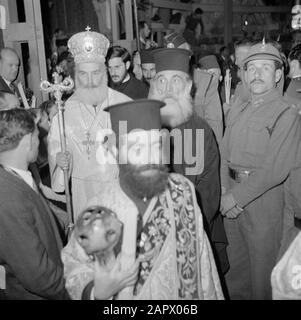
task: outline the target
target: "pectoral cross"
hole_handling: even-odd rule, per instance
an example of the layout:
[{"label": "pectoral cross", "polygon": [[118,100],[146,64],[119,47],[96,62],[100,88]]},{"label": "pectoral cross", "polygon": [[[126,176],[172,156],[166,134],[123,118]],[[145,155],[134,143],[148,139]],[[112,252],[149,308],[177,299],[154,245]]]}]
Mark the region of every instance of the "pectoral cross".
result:
[{"label": "pectoral cross", "polygon": [[90,159],[92,145],[93,147],[95,144],[95,140],[94,142],[91,138],[91,136],[90,132],[86,132],[85,134],[86,138],[87,139],[82,142],[82,143],[86,148],[86,152],[88,156],[88,159]]}]

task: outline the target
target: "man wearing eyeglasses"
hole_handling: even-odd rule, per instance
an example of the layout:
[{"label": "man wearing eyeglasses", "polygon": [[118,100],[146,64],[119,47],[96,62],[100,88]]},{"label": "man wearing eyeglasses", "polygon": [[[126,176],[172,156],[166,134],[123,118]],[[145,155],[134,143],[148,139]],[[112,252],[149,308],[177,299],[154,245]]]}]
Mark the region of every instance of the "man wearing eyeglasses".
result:
[{"label": "man wearing eyeglasses", "polygon": [[178,141],[178,137],[174,137],[174,141],[172,150],[173,158],[171,159],[172,165],[172,170],[185,176],[194,183],[199,204],[204,214],[204,221],[207,233],[213,244],[213,249],[216,253],[217,265],[224,274],[228,267],[228,262],[226,252],[226,246],[227,242],[221,216],[218,207],[220,199],[219,160],[219,153],[216,141],[212,130],[206,121],[195,114],[191,94],[192,81],[189,74],[189,66],[190,54],[189,50],[174,48],[154,50],[154,56],[157,73],[151,83],[149,98],[164,101],[166,105],[161,110],[162,124],[176,134],[180,134],[182,140],[181,147]]}]

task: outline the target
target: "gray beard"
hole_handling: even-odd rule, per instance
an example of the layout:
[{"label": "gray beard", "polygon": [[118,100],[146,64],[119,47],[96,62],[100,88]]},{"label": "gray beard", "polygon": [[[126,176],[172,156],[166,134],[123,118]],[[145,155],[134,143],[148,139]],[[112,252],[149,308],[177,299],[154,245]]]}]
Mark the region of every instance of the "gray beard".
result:
[{"label": "gray beard", "polygon": [[[175,97],[168,97],[171,98],[175,100],[169,100],[167,104],[165,100],[167,97],[165,97],[162,99],[166,104],[166,105],[161,111],[162,124],[167,127],[170,128],[174,128],[188,121],[191,117],[193,113],[193,105],[189,102],[185,103],[185,105],[180,104],[177,98]],[[165,114],[163,109],[167,106],[170,108],[169,113]],[[177,112],[170,112],[171,109],[173,109]]]},{"label": "gray beard", "polygon": [[108,91],[108,87],[106,86],[99,86],[101,87],[94,88],[88,89],[90,88],[82,88],[78,87],[75,92],[76,95],[80,101],[86,104],[91,105],[99,105],[103,103],[107,97]]}]

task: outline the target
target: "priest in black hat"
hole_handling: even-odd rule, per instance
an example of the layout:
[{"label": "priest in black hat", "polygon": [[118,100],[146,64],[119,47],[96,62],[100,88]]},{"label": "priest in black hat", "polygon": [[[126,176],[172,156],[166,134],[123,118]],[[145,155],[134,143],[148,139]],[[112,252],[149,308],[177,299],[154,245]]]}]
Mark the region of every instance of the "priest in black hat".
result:
[{"label": "priest in black hat", "polygon": [[[174,156],[172,160],[172,170],[185,176],[194,184],[198,201],[204,216],[204,222],[206,229],[208,235],[213,244],[213,248],[216,252],[217,263],[223,274],[229,268],[226,250],[227,241],[223,225],[222,217],[219,212],[220,194],[220,188],[219,165],[220,160],[218,147],[212,130],[206,121],[197,115],[192,100],[191,93],[192,81],[189,74],[189,60],[190,52],[184,49],[172,49],[168,48],[155,51],[154,56],[157,72],[156,76],[151,85],[149,98],[161,100],[165,102],[166,106],[161,109],[162,122],[163,126],[172,129],[177,128],[181,130],[183,141],[182,145],[187,149],[180,156],[178,151],[180,151],[175,143],[173,149]],[[182,161],[178,161],[177,157],[182,157]],[[191,137],[189,141],[189,133],[191,133]]]},{"label": "priest in black hat", "polygon": [[[183,176],[178,174],[169,174],[167,168],[169,148],[164,147],[167,139],[166,132],[161,132],[161,119],[160,110],[165,103],[155,100],[137,100],[129,103],[123,103],[107,108],[110,114],[113,132],[117,141],[118,151],[118,159],[120,171],[119,183],[109,183],[104,185],[101,193],[90,201],[88,205],[101,205],[109,208],[115,212],[124,225],[121,258],[121,266],[136,257],[143,259],[137,281],[133,289],[128,289],[126,299],[154,300],[205,299],[224,299],[215,263],[208,238],[204,230],[201,211],[197,203],[193,184]],[[73,267],[66,276],[67,286],[76,287],[79,293],[83,291],[85,282],[89,284],[93,283],[93,271],[79,284],[84,275],[84,257],[77,269]],[[72,256],[72,244],[68,244],[63,253]],[[94,292],[95,298],[103,298],[96,295],[101,284],[94,283]],[[125,298],[122,291],[116,298]],[[74,283],[74,277],[77,273],[77,279]],[[86,296],[91,297],[88,291]]]}]

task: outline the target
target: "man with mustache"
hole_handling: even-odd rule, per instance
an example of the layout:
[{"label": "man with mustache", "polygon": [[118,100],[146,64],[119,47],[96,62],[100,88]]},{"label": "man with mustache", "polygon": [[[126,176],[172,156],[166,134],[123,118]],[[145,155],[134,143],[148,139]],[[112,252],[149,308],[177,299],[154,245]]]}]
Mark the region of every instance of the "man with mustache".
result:
[{"label": "man with mustache", "polygon": [[95,154],[96,150],[96,132],[101,128],[105,129],[111,127],[110,118],[109,114],[103,110],[109,105],[131,100],[130,98],[121,93],[113,90],[107,86],[107,73],[105,63],[105,58],[109,45],[108,39],[100,33],[92,32],[87,27],[86,31],[76,34],[69,40],[68,45],[69,49],[73,56],[75,61],[75,93],[66,101],[64,114],[65,120],[65,127],[67,147],[68,153],[64,154],[60,152],[60,142],[58,116],[54,116],[49,134],[48,152],[52,186],[53,190],[57,192],[64,192],[64,181],[62,168],[69,168],[69,172],[72,180],[72,195],[75,220],[89,199],[97,192],[101,189],[101,185],[106,181],[118,178],[118,169],[116,165],[99,165],[96,160]]},{"label": "man with mustache", "polygon": [[[114,137],[117,141],[120,172],[119,183],[112,182],[103,186],[102,192],[90,201],[89,205],[102,205],[115,212],[125,226],[130,218],[137,215],[136,226],[131,226],[136,240],[135,230],[137,229],[137,247],[135,240],[134,248],[128,248],[136,251],[137,257],[143,261],[133,293],[133,298],[142,300],[217,299],[224,299],[214,260],[208,239],[203,227],[201,211],[197,203],[194,187],[190,181],[180,174],[169,174],[166,166],[169,150],[164,147],[167,136],[161,132],[161,123],[160,108],[165,104],[161,101],[144,99],[120,104],[107,108],[111,116]],[[74,257],[74,265],[66,275],[67,287],[71,282],[78,291],[85,289],[85,296],[90,296],[86,284],[93,280],[93,275],[83,280],[86,258]]]},{"label": "man with mustache", "polygon": [[282,75],[282,60],[279,51],[272,45],[263,42],[252,46],[243,63],[246,83],[251,93],[251,97],[248,102],[242,103],[230,111],[224,137],[221,146],[221,177],[223,192],[221,203],[222,214],[226,217],[224,221],[229,245],[227,249],[230,265],[230,270],[225,276],[231,299],[272,299],[270,279],[272,270],[275,265],[282,235],[284,200],[284,192],[283,185],[296,160],[296,155],[301,133],[299,120],[297,114],[283,98],[277,87]]},{"label": "man with mustache", "polygon": [[120,46],[114,46],[108,49],[108,53],[106,58],[109,75],[110,76],[109,85],[112,89],[116,90],[128,96],[133,99],[138,99],[147,98],[149,89],[146,83],[142,81],[137,79],[132,75],[130,71],[131,63],[131,56],[129,52],[124,48]]},{"label": "man with mustache", "polygon": [[188,50],[175,48],[158,49],[154,52],[154,56],[157,69],[157,73],[151,85],[149,97],[163,101],[167,104],[161,109],[162,125],[171,130],[179,130],[182,143],[178,144],[176,139],[172,140],[172,156],[171,163],[172,171],[183,175],[187,178],[194,184],[199,205],[203,213],[204,223],[208,236],[212,243],[216,256],[216,260],[221,273],[225,273],[229,266],[226,253],[226,249],[227,241],[223,224],[222,217],[219,212],[220,194],[220,187],[219,166],[220,160],[218,147],[212,130],[207,122],[196,114],[195,107],[192,102],[191,91],[192,81],[189,75],[189,65],[190,53]]},{"label": "man with mustache", "polygon": [[[225,122],[227,122],[227,116],[230,109],[238,107],[243,103],[247,102],[251,97],[251,93],[245,81],[244,71],[243,67],[243,63],[245,59],[248,54],[251,47],[257,43],[246,39],[243,40],[238,41],[234,44],[235,52],[235,63],[238,71],[237,76],[241,81],[237,84],[233,95],[231,98],[230,105],[224,102],[223,106],[225,117]],[[284,67],[282,67],[282,76],[280,80],[276,85],[281,95],[283,95],[284,81]],[[278,42],[274,41],[270,41],[269,43],[274,46],[275,46],[278,51],[280,46]],[[280,53],[284,62],[285,57],[284,53]],[[263,43],[265,43],[265,39],[263,39]]]}]

